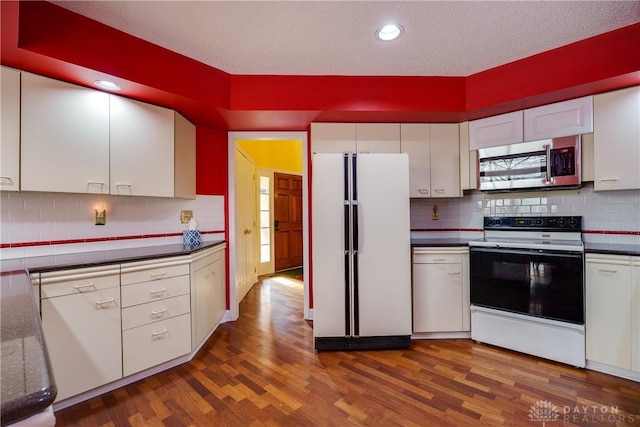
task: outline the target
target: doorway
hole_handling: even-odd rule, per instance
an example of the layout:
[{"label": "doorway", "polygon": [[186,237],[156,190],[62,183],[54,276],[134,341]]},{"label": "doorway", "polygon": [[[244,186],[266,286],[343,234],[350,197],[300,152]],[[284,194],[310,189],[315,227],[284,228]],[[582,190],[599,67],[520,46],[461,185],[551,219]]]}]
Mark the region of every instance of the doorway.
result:
[{"label": "doorway", "polygon": [[[241,147],[255,162],[256,177],[254,211],[256,223],[256,230],[254,234],[255,262],[258,274],[267,274],[276,272],[276,258],[281,258],[292,265],[296,263],[306,266],[309,261],[308,225],[304,219],[308,217],[307,132],[230,132],[228,137],[229,167],[229,229],[236,231],[229,234],[229,246],[237,249],[238,242],[244,240],[244,235],[238,225],[238,215],[243,205],[235,180],[236,160],[235,152],[237,147]],[[287,210],[289,221],[284,221],[278,213],[280,223],[287,226],[284,235],[289,234],[287,243],[281,243],[280,238],[276,241],[275,219],[276,193],[280,191],[276,179],[278,173],[281,177],[288,175],[297,176],[294,180],[281,180],[280,186],[285,186],[285,181],[292,191],[283,199],[295,200]],[[301,165],[300,172],[292,172],[285,167],[272,165],[265,168],[261,163],[263,156],[275,157],[280,161],[292,153],[286,152],[284,157],[278,150],[279,144],[286,141],[295,141],[298,147],[295,156]],[[234,284],[238,279],[238,275],[242,270],[243,258],[239,257],[238,252],[232,249],[229,264],[229,283]],[[308,268],[303,268],[304,305],[303,310],[305,319],[311,319]],[[240,293],[230,292],[230,303],[229,320],[236,320],[239,314]],[[286,256],[276,255],[276,244],[285,247]],[[260,206],[270,199],[271,206],[266,208]],[[291,241],[291,235],[296,235],[298,240]],[[278,227],[278,231],[284,231],[285,227]],[[294,224],[298,229],[290,229]],[[279,205],[285,205],[279,200]]]}]

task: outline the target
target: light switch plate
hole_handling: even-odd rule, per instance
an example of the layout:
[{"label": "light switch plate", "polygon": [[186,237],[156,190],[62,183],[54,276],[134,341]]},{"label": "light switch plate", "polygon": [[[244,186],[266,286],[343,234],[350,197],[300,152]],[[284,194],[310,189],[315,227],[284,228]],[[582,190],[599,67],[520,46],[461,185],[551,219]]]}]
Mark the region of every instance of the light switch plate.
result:
[{"label": "light switch plate", "polygon": [[180,216],[180,222],[184,224],[187,223],[191,222],[190,221],[193,217],[193,211],[191,210],[182,210]]}]

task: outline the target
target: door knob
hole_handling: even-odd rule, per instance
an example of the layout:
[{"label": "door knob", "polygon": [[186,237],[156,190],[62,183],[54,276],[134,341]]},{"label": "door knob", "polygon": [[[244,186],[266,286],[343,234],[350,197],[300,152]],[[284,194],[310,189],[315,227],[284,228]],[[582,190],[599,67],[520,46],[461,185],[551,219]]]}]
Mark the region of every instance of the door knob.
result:
[{"label": "door knob", "polygon": [[279,220],[275,220],[274,223],[275,227],[275,231],[278,231],[279,224]]}]

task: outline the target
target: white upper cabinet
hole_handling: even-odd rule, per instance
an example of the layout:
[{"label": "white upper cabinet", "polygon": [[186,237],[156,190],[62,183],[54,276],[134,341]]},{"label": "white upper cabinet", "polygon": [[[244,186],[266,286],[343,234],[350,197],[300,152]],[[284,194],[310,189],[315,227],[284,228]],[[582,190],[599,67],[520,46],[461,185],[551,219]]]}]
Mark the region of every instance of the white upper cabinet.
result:
[{"label": "white upper cabinet", "polygon": [[409,154],[410,176],[410,197],[414,198],[437,197],[461,197],[460,173],[459,124],[401,124],[401,151]]},{"label": "white upper cabinet", "polygon": [[477,150],[470,151],[469,146],[469,122],[462,122],[459,126],[460,150],[460,182],[462,190],[477,189],[478,185],[477,172]]},{"label": "white upper cabinet", "polygon": [[311,123],[311,151],[317,153],[331,153],[356,152],[356,124],[352,123]]},{"label": "white upper cabinet", "polygon": [[474,120],[469,122],[469,149],[472,151],[484,148],[511,144],[523,142],[523,111],[515,111],[515,112]]},{"label": "white upper cabinet", "polygon": [[189,199],[196,199],[196,127],[179,113],[174,112],[174,197]]},{"label": "white upper cabinet", "polygon": [[400,124],[396,123],[358,123],[356,126],[356,144],[357,152],[364,153],[400,153]]},{"label": "white upper cabinet", "polygon": [[20,71],[5,67],[0,67],[0,75],[1,79],[0,92],[0,190],[7,191],[18,191],[20,187],[19,170],[20,172]]},{"label": "white upper cabinet", "polygon": [[636,189],[640,188],[640,169],[638,165],[640,158],[640,85],[630,88],[606,93],[594,96],[594,190],[609,190]]},{"label": "white upper cabinet", "polygon": [[462,197],[460,178],[459,124],[430,124],[431,178],[432,197]]},{"label": "white upper cabinet", "polygon": [[529,141],[588,133],[593,132],[593,97],[589,96],[581,98],[575,99],[524,110],[524,141]]},{"label": "white upper cabinet", "polygon": [[109,94],[24,72],[22,76],[21,117],[21,189],[27,191],[40,191],[82,193],[109,193]]},{"label": "white upper cabinet", "polygon": [[111,194],[122,195],[136,195],[166,197],[174,197],[174,112],[168,109],[116,96],[111,96],[110,149],[111,181]]},{"label": "white upper cabinet", "polygon": [[414,198],[427,197],[431,197],[431,169],[429,124],[401,124],[401,151],[409,154],[409,167],[410,197]]}]

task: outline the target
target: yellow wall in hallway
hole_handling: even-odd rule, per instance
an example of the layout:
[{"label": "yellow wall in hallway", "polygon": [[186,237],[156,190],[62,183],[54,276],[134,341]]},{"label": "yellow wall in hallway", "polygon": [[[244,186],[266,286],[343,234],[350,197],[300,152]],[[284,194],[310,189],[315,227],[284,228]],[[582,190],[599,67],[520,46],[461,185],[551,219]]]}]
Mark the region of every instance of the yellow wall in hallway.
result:
[{"label": "yellow wall in hallway", "polygon": [[273,169],[279,171],[289,172],[295,174],[302,174],[303,170],[302,153],[302,141],[298,140],[236,140],[237,145],[253,159],[257,168]]}]

